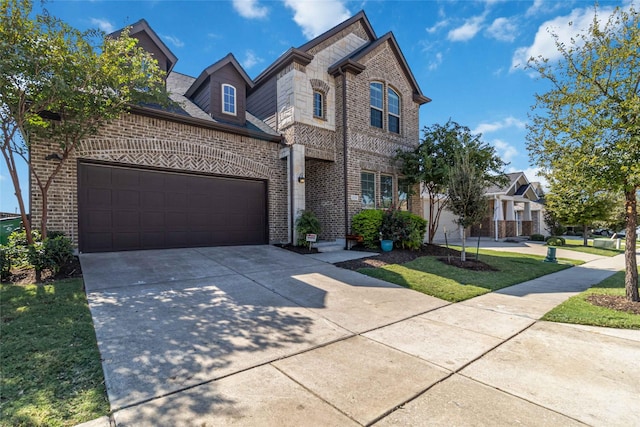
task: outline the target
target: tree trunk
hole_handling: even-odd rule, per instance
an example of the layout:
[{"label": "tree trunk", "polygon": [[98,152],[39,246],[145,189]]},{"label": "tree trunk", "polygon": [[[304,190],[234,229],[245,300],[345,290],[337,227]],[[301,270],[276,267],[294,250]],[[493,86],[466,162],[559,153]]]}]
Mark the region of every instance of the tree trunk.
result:
[{"label": "tree trunk", "polygon": [[638,274],[636,254],[636,238],[637,216],[637,199],[636,194],[637,188],[633,188],[625,192],[625,205],[626,227],[625,262],[626,271],[625,276],[625,287],[627,300],[636,302],[640,300],[638,289]]},{"label": "tree trunk", "polygon": [[466,244],[465,246],[466,240],[466,235],[465,228],[463,227],[461,227],[462,246],[461,255],[461,261],[464,262],[466,261],[466,249],[465,251]]},{"label": "tree trunk", "polygon": [[13,153],[10,149],[3,146],[2,152],[14,187],[15,194],[18,204],[23,227],[25,231],[25,237],[28,245],[32,245],[34,244],[31,225],[26,210],[20,184],[17,170]]},{"label": "tree trunk", "polygon": [[588,245],[588,228],[587,224],[584,224],[583,227],[583,246],[587,247]]}]

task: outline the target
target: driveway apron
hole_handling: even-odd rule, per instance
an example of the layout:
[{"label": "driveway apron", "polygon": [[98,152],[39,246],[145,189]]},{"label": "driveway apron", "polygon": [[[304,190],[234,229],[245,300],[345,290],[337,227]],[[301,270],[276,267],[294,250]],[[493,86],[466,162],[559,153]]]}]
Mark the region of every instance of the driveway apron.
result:
[{"label": "driveway apron", "polygon": [[85,284],[93,318],[112,410],[134,405],[214,380],[324,345],[443,306],[446,302],[346,270],[272,246],[245,246],[143,251],[81,255]]}]

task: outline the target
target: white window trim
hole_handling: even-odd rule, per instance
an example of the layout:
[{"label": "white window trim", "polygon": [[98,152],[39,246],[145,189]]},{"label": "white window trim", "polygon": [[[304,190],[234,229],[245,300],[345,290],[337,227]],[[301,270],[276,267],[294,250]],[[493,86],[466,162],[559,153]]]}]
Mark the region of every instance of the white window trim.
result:
[{"label": "white window trim", "polygon": [[[374,109],[381,112],[381,127],[375,126],[371,123],[371,118],[369,118],[369,125],[372,127],[383,130],[385,129],[385,110],[384,112],[385,104],[385,83],[380,81],[375,80],[370,82],[369,87],[370,90],[369,93],[370,109]],[[373,105],[371,97],[371,86],[374,84],[378,84],[381,86],[382,108]]]},{"label": "white window trim", "polygon": [[[237,90],[233,85],[227,84],[222,84],[221,96],[222,108],[222,113],[228,115],[237,116]],[[233,108],[234,112],[230,112],[226,111],[225,106],[225,90],[226,86],[233,89]]]},{"label": "white window trim", "polygon": [[[375,172],[366,170],[361,170],[361,180],[360,184],[361,188],[360,187],[361,194],[361,209],[377,209],[377,191],[378,187],[377,182],[377,175]],[[372,175],[373,175],[373,206],[369,207],[366,207],[362,205],[364,201],[364,194],[362,191],[362,174],[364,173]]]},{"label": "white window trim", "polygon": [[[389,128],[388,131],[392,133],[401,134],[402,127],[401,114],[400,115],[402,108],[402,101],[400,95],[396,90],[391,87],[387,86],[387,111],[389,116],[393,116],[398,118],[398,132],[392,131]],[[399,110],[398,114],[392,113],[389,108],[389,99],[388,95],[389,91],[391,91],[397,96],[398,100],[398,110]]]}]

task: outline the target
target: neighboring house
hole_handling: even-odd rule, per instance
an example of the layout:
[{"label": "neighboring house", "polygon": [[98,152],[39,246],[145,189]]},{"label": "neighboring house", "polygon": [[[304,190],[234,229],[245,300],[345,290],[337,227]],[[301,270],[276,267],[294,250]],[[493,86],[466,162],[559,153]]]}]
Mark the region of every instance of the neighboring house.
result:
[{"label": "neighboring house", "polygon": [[[491,186],[485,193],[489,201],[488,214],[483,220],[480,226],[471,227],[467,232],[468,236],[490,237],[496,239],[521,236],[529,236],[533,234],[545,234],[543,213],[544,205],[539,202],[541,193],[540,183],[535,182],[531,183],[523,172],[507,173],[508,183],[505,187]],[[448,240],[460,240],[460,228],[456,223],[456,217],[450,210],[444,209],[441,215],[438,229],[433,241],[441,242],[445,241],[445,230]],[[425,218],[428,218],[429,200],[425,198],[423,199]]]},{"label": "neighboring house", "polygon": [[[167,90],[180,107],[162,109],[151,106],[136,106],[119,120],[103,128],[99,135],[83,141],[50,190],[49,229],[63,231],[77,243],[81,252],[293,242],[295,219],[302,209],[314,210],[322,224],[321,238],[344,244],[352,217],[362,209],[401,206],[422,215],[422,207],[418,197],[410,197],[392,160],[397,150],[410,150],[419,144],[419,107],[430,101],[422,93],[392,33],[377,37],[363,11],[300,47],[289,49],[252,81],[231,53],[213,64],[195,78],[172,71],[177,58],[143,19],[132,26],[130,34],[138,39],[141,46],[152,53],[167,73]],[[40,170],[55,168],[55,160],[44,160],[56,148],[44,142],[32,146],[32,166]],[[39,220],[41,198],[35,185],[31,186],[31,204],[35,225]]]},{"label": "neighboring house", "polygon": [[482,222],[481,227],[472,227],[471,232],[472,236],[492,237],[498,239],[521,236],[529,236],[533,234],[544,234],[543,211],[544,207],[540,202],[540,184],[530,182],[523,172],[507,173],[508,183],[505,187],[493,186],[487,189],[486,195],[489,199],[488,215]]}]

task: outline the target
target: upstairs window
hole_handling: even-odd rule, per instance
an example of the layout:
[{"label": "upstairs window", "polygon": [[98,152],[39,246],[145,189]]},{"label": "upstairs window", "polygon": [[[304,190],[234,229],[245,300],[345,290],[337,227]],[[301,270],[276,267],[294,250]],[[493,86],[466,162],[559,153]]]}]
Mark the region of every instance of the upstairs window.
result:
[{"label": "upstairs window", "polygon": [[393,89],[389,88],[387,92],[388,108],[388,131],[396,133],[400,133],[400,100],[399,96]]},{"label": "upstairs window", "polygon": [[222,112],[227,114],[236,115],[236,91],[235,87],[227,84],[222,84]]},{"label": "upstairs window", "polygon": [[370,84],[370,120],[371,126],[383,128],[383,84],[378,82],[374,82]]},{"label": "upstairs window", "polygon": [[313,116],[316,118],[325,119],[325,109],[324,100],[325,98],[322,92],[316,90],[313,93]]}]

